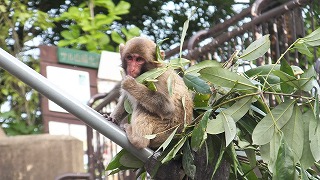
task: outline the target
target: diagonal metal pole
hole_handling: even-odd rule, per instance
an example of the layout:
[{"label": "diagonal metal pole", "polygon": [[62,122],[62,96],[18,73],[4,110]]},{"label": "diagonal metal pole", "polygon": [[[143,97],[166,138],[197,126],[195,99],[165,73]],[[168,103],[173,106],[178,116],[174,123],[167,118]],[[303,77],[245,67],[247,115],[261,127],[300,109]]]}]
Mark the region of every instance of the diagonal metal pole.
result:
[{"label": "diagonal metal pole", "polygon": [[11,74],[15,76],[28,85],[69,112],[74,115],[93,128],[131,153],[144,162],[147,162],[148,158],[153,155],[153,151],[147,148],[143,149],[136,149],[128,140],[124,131],[114,124],[106,120],[97,112],[88,106],[82,103],[78,100],[72,96],[63,91],[57,87],[47,79],[11,55],[5,51],[0,47],[0,66]]}]

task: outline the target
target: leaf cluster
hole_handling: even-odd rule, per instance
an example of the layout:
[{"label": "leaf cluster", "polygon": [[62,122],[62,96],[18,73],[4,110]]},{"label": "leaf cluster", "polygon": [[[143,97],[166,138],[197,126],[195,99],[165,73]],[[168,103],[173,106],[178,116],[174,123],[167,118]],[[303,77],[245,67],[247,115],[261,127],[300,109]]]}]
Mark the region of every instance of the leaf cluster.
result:
[{"label": "leaf cluster", "polygon": [[[320,46],[320,28],[308,35],[295,41],[280,57],[275,64],[255,68],[242,73],[237,72],[233,65],[240,59],[247,61],[252,61],[262,56],[268,51],[270,44],[269,35],[265,35],[248,46],[240,55],[236,54],[225,64],[220,64],[214,61],[207,60],[188,67],[189,60],[179,58],[172,60],[163,67],[144,74],[138,78],[140,82],[149,79],[154,80],[168,68],[179,69],[185,83],[194,93],[194,120],[192,124],[185,124],[183,132],[175,135],[175,130],[157,151],[162,151],[159,161],[163,164],[174,159],[181,159],[185,174],[192,179],[197,175],[197,167],[194,161],[194,153],[204,147],[207,151],[206,156],[207,165],[211,163],[213,171],[210,177],[213,177],[222,160],[226,158],[230,161],[232,168],[230,178],[241,179],[252,179],[265,178],[282,179],[286,178],[293,179],[300,177],[304,179],[313,178],[318,178],[311,167],[320,160],[320,153],[317,149],[320,147],[319,88],[317,81],[317,75],[313,67],[303,71],[300,67],[290,66],[284,58],[284,53],[297,48],[301,54],[308,54],[308,47]],[[212,150],[212,144],[216,143],[219,138],[220,145],[218,150],[219,158],[212,164],[216,150]],[[267,98],[273,97],[273,103]]]},{"label": "leaf cluster", "polygon": [[[60,35],[64,38],[58,42],[58,46],[66,46],[71,47],[77,49],[82,49],[87,50],[93,52],[99,52],[102,50],[116,51],[112,43],[120,44],[131,38],[140,34],[140,29],[136,27],[126,28],[121,28],[121,33],[110,29],[113,22],[117,20],[121,20],[121,16],[129,13],[130,4],[124,1],[120,1],[117,5],[111,0],[93,0],[88,3],[90,4],[84,3],[80,4],[78,7],[74,6],[70,7],[67,11],[63,13],[58,17],[54,18],[56,22],[64,21],[68,21],[70,25],[67,26],[67,30],[63,30]],[[105,10],[107,14],[102,13],[98,8]]]},{"label": "leaf cluster", "polygon": [[[39,71],[39,62],[34,57],[35,42],[34,39],[37,38],[38,34],[45,31],[53,26],[53,23],[50,19],[48,14],[32,6],[28,2],[24,1],[12,0],[13,1],[4,0],[0,5],[0,24],[1,22],[0,31],[2,32],[0,35],[0,47],[14,56],[20,59],[34,70]],[[2,69],[0,71],[0,110],[1,108],[0,125],[5,131],[7,135],[15,135],[40,133],[42,129],[41,116],[39,104],[39,94],[31,88],[17,79],[7,72]]]}]

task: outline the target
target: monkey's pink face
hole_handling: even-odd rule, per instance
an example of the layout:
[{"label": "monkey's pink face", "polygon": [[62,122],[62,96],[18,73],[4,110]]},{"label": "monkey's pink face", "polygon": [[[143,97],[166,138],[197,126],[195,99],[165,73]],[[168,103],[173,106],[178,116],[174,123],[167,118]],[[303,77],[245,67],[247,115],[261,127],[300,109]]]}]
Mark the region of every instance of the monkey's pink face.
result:
[{"label": "monkey's pink face", "polygon": [[127,64],[127,67],[126,71],[128,75],[134,78],[138,77],[142,72],[141,73],[142,68],[146,61],[144,58],[137,54],[129,54],[125,56],[125,60]]}]

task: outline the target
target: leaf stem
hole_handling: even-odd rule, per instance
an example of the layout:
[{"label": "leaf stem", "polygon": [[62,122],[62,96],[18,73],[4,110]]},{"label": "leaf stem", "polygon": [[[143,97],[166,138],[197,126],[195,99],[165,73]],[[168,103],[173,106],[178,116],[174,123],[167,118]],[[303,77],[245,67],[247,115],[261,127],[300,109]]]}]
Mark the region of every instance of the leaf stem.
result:
[{"label": "leaf stem", "polygon": [[224,101],[221,103],[212,107],[212,109],[216,109],[220,107],[225,104],[227,104],[233,101],[235,101],[239,99],[241,99],[247,97],[256,95],[261,94],[261,92],[257,92],[255,93],[246,94],[239,96],[238,96],[234,98]]}]

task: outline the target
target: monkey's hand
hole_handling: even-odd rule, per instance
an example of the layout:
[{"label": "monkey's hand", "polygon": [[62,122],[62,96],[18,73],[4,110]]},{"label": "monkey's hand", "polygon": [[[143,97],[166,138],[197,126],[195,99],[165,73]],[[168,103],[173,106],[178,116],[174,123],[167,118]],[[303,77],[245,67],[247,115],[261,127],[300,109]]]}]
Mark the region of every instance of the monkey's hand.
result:
[{"label": "monkey's hand", "polygon": [[112,123],[117,124],[116,120],[114,120],[116,119],[111,117],[111,116],[105,116],[106,120],[109,121],[114,122]]},{"label": "monkey's hand", "polygon": [[127,91],[132,90],[135,86],[136,88],[137,82],[134,78],[130,76],[126,76],[124,80],[123,79],[121,86],[123,87],[121,88]]}]

